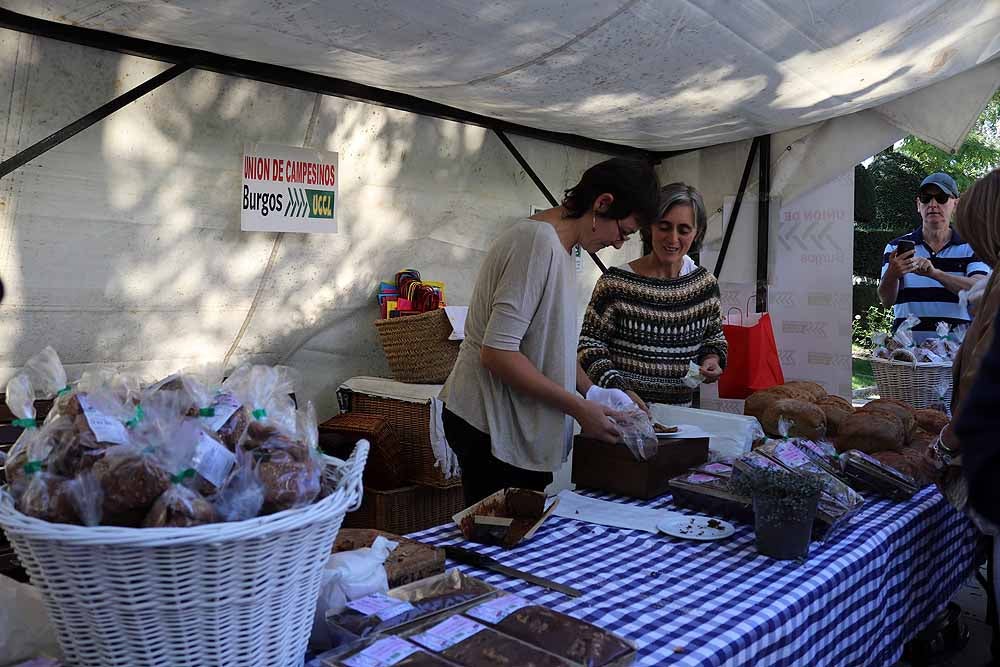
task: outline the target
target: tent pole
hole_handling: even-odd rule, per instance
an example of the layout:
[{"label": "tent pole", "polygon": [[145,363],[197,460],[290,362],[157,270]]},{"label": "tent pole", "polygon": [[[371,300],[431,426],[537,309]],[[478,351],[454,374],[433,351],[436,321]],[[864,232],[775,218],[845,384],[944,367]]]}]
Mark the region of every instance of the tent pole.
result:
[{"label": "tent pole", "polygon": [[756,312],[761,313],[767,311],[768,301],[768,271],[769,249],[771,173],[770,169],[771,135],[760,136],[759,166],[758,201],[757,249],[756,272]]},{"label": "tent pole", "polygon": [[[503,144],[549,202],[552,207],[559,206],[559,202],[548,189],[530,165],[502,130],[494,129],[495,133]],[[607,268],[595,253],[589,252],[590,256],[602,273],[606,272]]]},{"label": "tent pole", "polygon": [[103,105],[0,163],[0,178],[1,178],[67,140],[143,96],[177,77],[190,69],[190,64],[177,64]]},{"label": "tent pole", "polygon": [[729,247],[735,223],[740,211],[743,198],[745,194],[752,166],[760,139],[759,137],[755,137],[752,141],[747,158],[734,204],[733,208],[726,226],[723,241],[714,271],[715,279],[719,279]]}]

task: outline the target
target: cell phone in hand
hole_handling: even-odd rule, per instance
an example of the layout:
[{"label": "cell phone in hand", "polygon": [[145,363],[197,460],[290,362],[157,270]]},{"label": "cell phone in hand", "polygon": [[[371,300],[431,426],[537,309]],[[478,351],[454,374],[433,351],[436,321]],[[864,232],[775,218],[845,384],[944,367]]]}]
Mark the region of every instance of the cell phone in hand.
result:
[{"label": "cell phone in hand", "polygon": [[903,255],[914,250],[915,246],[914,242],[909,240],[902,240],[897,243],[896,256],[898,257]]}]

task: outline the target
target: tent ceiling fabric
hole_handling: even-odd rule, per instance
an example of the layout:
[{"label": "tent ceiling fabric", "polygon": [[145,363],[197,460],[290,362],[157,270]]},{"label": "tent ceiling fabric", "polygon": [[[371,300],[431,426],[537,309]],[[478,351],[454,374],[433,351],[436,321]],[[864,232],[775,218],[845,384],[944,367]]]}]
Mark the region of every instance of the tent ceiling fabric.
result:
[{"label": "tent ceiling fabric", "polygon": [[[1000,2],[993,0],[660,0],[530,0],[491,2],[464,0],[379,0],[230,0],[218,3],[189,0],[3,0],[4,8],[40,18],[305,70],[404,93],[519,124],[660,151],[708,146],[785,130],[877,107],[986,63],[1000,53]],[[920,122],[898,109],[891,115],[912,125]],[[945,136],[933,138],[943,146],[954,142]]]}]

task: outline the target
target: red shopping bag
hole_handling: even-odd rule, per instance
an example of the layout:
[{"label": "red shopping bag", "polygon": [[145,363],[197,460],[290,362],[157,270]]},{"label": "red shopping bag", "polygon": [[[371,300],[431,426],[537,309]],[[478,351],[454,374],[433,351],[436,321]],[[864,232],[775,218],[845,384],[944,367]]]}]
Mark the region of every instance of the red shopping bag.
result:
[{"label": "red shopping bag", "polygon": [[744,399],[758,391],[783,384],[784,379],[769,313],[763,313],[758,322],[750,326],[727,324],[723,324],[723,331],[728,344],[727,367],[718,382],[719,397],[729,399]]}]

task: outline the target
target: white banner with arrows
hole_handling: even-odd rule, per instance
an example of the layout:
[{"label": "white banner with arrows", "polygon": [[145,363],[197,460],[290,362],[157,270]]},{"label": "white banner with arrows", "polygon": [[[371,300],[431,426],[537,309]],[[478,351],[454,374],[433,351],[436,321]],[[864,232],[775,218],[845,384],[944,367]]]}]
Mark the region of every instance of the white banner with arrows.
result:
[{"label": "white banner with arrows", "polygon": [[309,233],[313,232],[334,233],[338,232],[337,215],[338,153],[323,150],[264,144],[245,144],[242,165],[243,174],[241,198],[241,230],[246,231],[275,231]]}]

